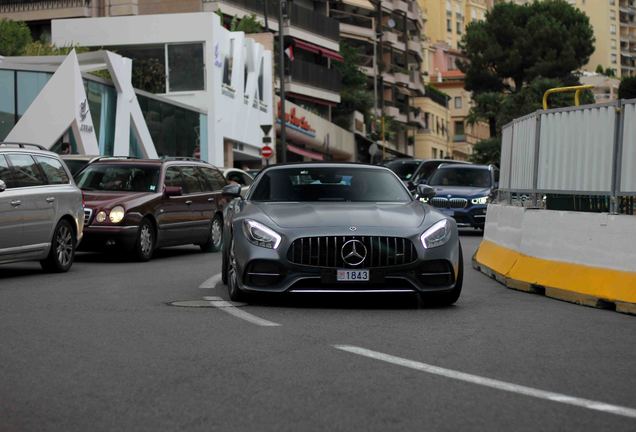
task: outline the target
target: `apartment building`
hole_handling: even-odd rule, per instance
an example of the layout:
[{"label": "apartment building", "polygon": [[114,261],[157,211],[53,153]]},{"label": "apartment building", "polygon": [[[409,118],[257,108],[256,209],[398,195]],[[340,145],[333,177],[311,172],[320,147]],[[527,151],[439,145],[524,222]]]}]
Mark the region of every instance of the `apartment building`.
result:
[{"label": "apartment building", "polygon": [[[609,3],[614,7],[613,3],[618,3],[620,34],[620,67],[618,76],[636,76],[636,2],[633,0],[610,0]],[[612,35],[611,43],[615,45],[616,35]]]},{"label": "apartment building", "polygon": [[329,15],[340,22],[340,31],[341,41],[353,47],[358,51],[360,60],[359,68],[367,75],[370,90],[377,91],[375,99],[377,108],[375,118],[390,117],[393,128],[390,139],[385,139],[383,152],[386,157],[402,157],[414,155],[415,134],[426,127],[424,117],[414,100],[424,94],[424,86],[421,71],[424,50],[423,33],[426,17],[416,0],[388,0],[383,1],[353,0],[329,1],[330,8]]}]

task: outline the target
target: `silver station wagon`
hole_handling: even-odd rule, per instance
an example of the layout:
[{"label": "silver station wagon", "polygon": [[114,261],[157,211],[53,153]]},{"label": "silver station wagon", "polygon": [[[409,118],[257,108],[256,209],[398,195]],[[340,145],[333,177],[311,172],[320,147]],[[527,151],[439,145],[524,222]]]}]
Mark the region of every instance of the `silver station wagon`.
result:
[{"label": "silver station wagon", "polygon": [[84,216],[81,191],[77,188],[68,169],[58,156],[40,146],[29,144],[0,143],[0,264],[12,262],[36,260],[40,262],[44,270],[55,272],[66,272],[72,266],[77,245],[81,239],[84,222]]}]

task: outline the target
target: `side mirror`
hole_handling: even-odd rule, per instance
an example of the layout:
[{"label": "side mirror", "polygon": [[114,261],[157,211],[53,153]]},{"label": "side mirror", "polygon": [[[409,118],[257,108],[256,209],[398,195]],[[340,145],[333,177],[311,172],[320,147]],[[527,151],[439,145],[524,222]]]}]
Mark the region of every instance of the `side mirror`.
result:
[{"label": "side mirror", "polygon": [[435,196],[436,194],[435,189],[427,185],[419,183],[417,187],[417,198],[424,198],[428,200],[429,200]]},{"label": "side mirror", "polygon": [[4,192],[6,189],[6,183],[2,180],[0,180],[0,192]]},{"label": "side mirror", "polygon": [[222,190],[222,196],[234,199],[232,198],[237,198],[241,197],[241,186],[238,184],[229,184],[225,186],[224,186]]},{"label": "side mirror", "polygon": [[164,195],[167,197],[177,197],[182,195],[183,194],[181,186],[165,186],[164,189]]}]

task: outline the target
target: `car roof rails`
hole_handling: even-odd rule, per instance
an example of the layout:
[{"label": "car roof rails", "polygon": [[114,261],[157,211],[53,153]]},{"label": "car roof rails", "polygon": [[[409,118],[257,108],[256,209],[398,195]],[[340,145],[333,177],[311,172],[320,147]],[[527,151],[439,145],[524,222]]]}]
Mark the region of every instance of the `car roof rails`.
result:
[{"label": "car roof rails", "polygon": [[139,159],[138,157],[134,156],[98,156],[90,160],[93,162],[105,160],[117,160],[122,159],[129,160],[127,159],[135,160]]},{"label": "car roof rails", "polygon": [[24,148],[31,147],[44,151],[50,151],[50,150],[41,145],[36,144],[24,143],[4,142],[0,142],[0,146],[15,146],[19,148]]},{"label": "car roof rails", "polygon": [[161,156],[161,160],[166,161],[183,161],[202,162],[206,162],[199,159],[192,157],[165,156]]}]

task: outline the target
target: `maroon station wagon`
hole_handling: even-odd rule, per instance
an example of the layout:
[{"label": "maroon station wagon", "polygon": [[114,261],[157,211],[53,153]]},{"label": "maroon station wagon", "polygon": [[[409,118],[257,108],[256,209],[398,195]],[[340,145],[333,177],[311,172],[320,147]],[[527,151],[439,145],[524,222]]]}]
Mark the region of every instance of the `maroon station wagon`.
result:
[{"label": "maroon station wagon", "polygon": [[83,192],[85,217],[84,238],[80,250],[101,250],[118,247],[130,252],[136,260],[145,261],[150,260],[155,249],[160,247],[193,244],[199,245],[203,251],[219,251],[222,245],[223,210],[227,201],[222,196],[222,189],[227,183],[222,173],[212,165],[201,161],[172,159],[154,160],[111,158],[97,161],[89,165],[77,175],[76,182]]}]

